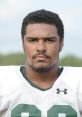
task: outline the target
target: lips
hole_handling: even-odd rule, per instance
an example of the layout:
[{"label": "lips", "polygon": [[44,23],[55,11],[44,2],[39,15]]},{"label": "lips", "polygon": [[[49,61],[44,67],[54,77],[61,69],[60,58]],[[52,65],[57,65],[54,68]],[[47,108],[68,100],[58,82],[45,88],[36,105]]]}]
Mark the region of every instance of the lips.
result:
[{"label": "lips", "polygon": [[35,58],[39,60],[44,60],[49,57],[42,55],[37,55]]},{"label": "lips", "polygon": [[41,55],[37,55],[36,58],[48,58],[45,56]]}]

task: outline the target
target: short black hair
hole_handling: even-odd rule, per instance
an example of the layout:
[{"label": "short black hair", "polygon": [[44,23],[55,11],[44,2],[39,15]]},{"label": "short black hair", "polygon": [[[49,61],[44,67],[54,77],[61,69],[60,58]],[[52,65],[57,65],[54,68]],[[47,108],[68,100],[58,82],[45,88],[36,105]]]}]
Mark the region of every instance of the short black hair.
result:
[{"label": "short black hair", "polygon": [[23,19],[21,31],[22,39],[24,37],[27,25],[31,24],[40,23],[44,23],[54,25],[57,27],[58,34],[60,37],[61,40],[64,36],[64,27],[63,23],[58,14],[47,10],[41,9],[42,10],[38,10],[30,13]]}]

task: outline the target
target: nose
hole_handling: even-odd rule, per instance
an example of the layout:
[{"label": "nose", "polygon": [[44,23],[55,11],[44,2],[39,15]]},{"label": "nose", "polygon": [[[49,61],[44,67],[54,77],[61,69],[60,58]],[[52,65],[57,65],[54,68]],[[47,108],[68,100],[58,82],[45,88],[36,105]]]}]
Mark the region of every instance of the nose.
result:
[{"label": "nose", "polygon": [[45,52],[46,50],[46,45],[44,41],[43,40],[39,40],[39,41],[37,45],[37,51],[41,52]]}]

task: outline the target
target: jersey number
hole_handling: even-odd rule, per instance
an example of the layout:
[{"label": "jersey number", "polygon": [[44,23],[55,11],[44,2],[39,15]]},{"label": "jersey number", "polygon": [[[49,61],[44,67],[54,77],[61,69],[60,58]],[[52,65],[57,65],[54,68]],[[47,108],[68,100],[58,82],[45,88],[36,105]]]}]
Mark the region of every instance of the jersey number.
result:
[{"label": "jersey number", "polygon": [[[41,117],[41,111],[34,105],[22,104],[17,105],[14,109],[13,109],[11,113],[11,117]],[[77,113],[76,112],[71,106],[67,105],[55,105],[51,107],[47,112],[47,117],[77,117]]]}]

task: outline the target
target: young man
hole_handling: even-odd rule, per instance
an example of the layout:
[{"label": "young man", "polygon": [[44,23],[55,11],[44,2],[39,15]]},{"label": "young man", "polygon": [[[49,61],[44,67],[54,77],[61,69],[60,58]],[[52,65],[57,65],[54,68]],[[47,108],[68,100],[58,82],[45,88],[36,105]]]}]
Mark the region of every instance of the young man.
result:
[{"label": "young man", "polygon": [[26,16],[23,21],[22,26],[21,32],[22,36],[22,41],[25,55],[26,59],[25,64],[24,66],[10,66],[1,67],[0,70],[0,117],[81,117],[82,109],[82,68],[68,67],[59,67],[58,62],[59,58],[59,54],[63,47],[64,39],[64,27],[62,21],[58,15],[58,14],[54,13],[50,11],[43,10],[39,10],[31,13]]}]

